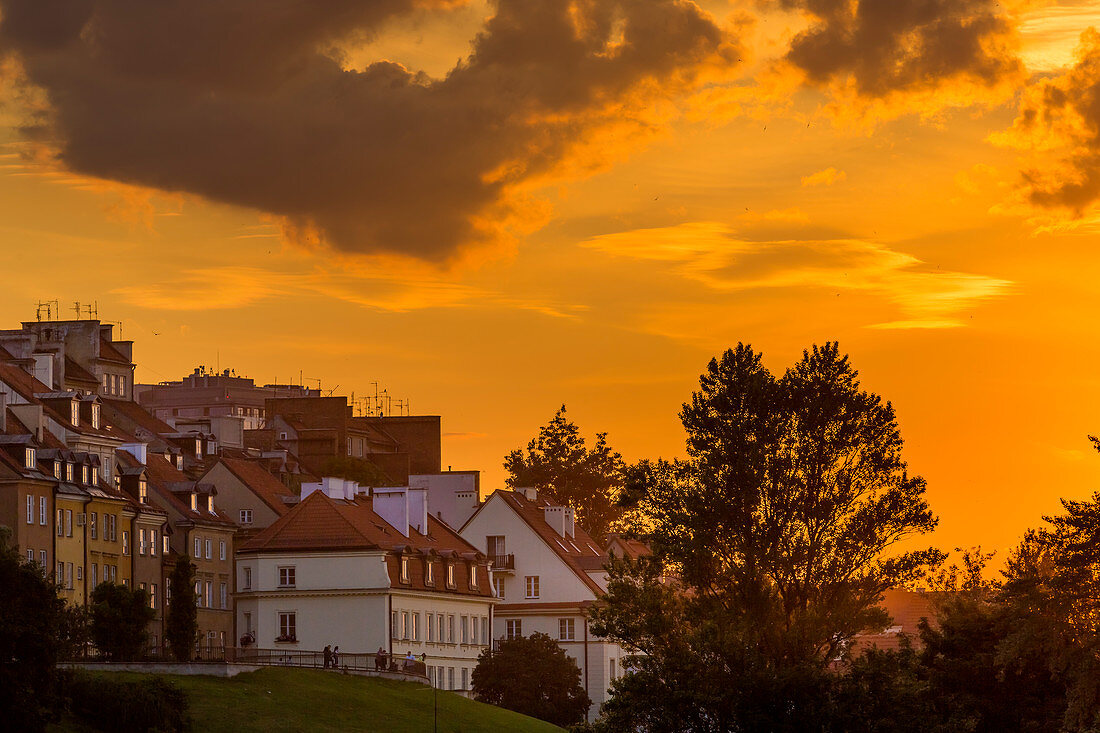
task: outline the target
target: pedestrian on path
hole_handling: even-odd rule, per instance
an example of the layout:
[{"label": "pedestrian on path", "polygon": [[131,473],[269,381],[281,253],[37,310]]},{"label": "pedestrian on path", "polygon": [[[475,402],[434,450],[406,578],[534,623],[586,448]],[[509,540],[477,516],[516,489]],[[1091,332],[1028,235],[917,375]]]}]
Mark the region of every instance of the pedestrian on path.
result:
[{"label": "pedestrian on path", "polygon": [[325,645],[323,652],[323,668],[326,669],[330,668],[332,665],[333,657],[333,653],[330,645]]}]

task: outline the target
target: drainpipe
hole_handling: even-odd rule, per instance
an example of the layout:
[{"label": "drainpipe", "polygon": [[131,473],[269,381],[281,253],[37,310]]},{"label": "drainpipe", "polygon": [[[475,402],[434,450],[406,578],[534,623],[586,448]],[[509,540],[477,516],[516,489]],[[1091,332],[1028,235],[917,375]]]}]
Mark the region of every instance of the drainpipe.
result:
[{"label": "drainpipe", "polygon": [[588,620],[586,615],[584,618],[584,670],[585,686],[586,694],[589,690],[589,669],[588,646]]},{"label": "drainpipe", "polygon": [[393,630],[391,627],[393,615],[392,610],[392,588],[391,592],[387,594],[387,616],[385,626],[387,630],[389,656],[387,660],[387,670],[390,662],[393,658]]}]

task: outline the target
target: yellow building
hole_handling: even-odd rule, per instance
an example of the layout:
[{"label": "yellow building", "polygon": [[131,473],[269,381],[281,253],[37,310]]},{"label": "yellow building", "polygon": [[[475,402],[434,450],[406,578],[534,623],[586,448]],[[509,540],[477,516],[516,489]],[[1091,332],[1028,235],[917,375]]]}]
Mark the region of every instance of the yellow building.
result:
[{"label": "yellow building", "polygon": [[86,543],[87,507],[91,498],[87,491],[78,484],[61,480],[67,474],[63,464],[76,461],[73,452],[62,449],[41,451],[40,464],[43,472],[54,476],[57,481],[54,492],[54,543],[55,575],[61,597],[70,603],[85,604],[89,592],[86,575]]}]

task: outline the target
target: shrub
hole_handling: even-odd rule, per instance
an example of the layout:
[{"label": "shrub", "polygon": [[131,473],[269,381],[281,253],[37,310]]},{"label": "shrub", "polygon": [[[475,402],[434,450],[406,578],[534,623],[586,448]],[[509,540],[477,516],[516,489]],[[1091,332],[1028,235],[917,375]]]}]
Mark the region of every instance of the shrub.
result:
[{"label": "shrub", "polygon": [[67,698],[70,712],[81,721],[100,731],[162,731],[166,733],[175,733],[189,730],[191,725],[188,699],[181,688],[157,676],[135,680],[123,679],[106,674],[93,674],[81,671],[71,671],[61,676],[62,694]]}]

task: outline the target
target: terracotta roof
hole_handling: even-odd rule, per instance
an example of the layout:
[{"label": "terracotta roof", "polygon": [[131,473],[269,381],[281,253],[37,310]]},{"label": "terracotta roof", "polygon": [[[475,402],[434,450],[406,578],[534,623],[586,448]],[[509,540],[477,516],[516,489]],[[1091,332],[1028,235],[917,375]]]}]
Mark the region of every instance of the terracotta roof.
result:
[{"label": "terracotta roof", "polygon": [[550,501],[540,497],[534,501],[529,500],[521,492],[502,490],[494,492],[493,496],[498,495],[545,543],[574,573],[591,590],[597,595],[601,595],[604,591],[585,571],[590,570],[598,570],[607,562],[608,556],[587,533],[580,525],[575,523],[573,537],[562,537],[545,520],[544,508],[553,505]]},{"label": "terracotta roof", "polygon": [[48,393],[52,388],[44,384],[14,363],[6,362],[0,362],[0,379],[7,384],[23,398],[29,402],[37,404],[41,401],[35,397],[35,393]]},{"label": "terracotta roof", "polygon": [[177,430],[144,409],[141,405],[136,402],[125,400],[102,398],[104,408],[111,411],[115,419],[125,423],[122,427],[132,433],[136,427],[140,427],[155,435],[175,433]]},{"label": "terracotta roof", "polygon": [[115,348],[111,341],[101,338],[100,341],[100,359],[123,364],[130,366],[132,362],[124,356]]},{"label": "terracotta roof", "polygon": [[518,613],[535,613],[547,611],[578,610],[584,610],[592,606],[594,602],[590,600],[575,602],[545,602],[523,603],[512,603],[498,604],[493,611],[496,615]]},{"label": "terracotta roof", "polygon": [[[239,553],[255,553],[267,551],[296,551],[300,552],[378,550],[387,552],[387,564],[392,587],[466,595],[493,596],[488,572],[481,553],[442,523],[429,517],[428,536],[410,528],[408,538],[373,511],[370,499],[363,497],[352,500],[333,499],[320,491],[315,491],[270,526],[237,548]],[[455,588],[446,588],[445,568],[440,558],[464,559],[478,564],[478,588],[470,588],[467,565],[463,562],[455,571]],[[425,560],[436,561],[434,584],[425,583]],[[407,559],[409,582],[401,582],[400,563],[403,554]]]},{"label": "terracotta roof", "polygon": [[214,465],[222,464],[250,490],[274,511],[282,516],[291,508],[283,499],[285,497],[297,499],[299,495],[286,486],[262,466],[259,461],[226,457],[222,456]]},{"label": "terracotta roof", "polygon": [[65,376],[66,380],[72,380],[99,385],[99,380],[91,373],[84,368],[72,358],[66,354],[65,359]]},{"label": "terracotta roof", "polygon": [[[159,453],[149,452],[146,457],[146,476],[150,492],[162,503],[170,507],[187,519],[199,523],[223,525],[233,527],[237,525],[215,507],[215,513],[211,514],[204,509],[192,510],[189,503],[182,500],[175,492],[182,488],[195,486],[195,482],[189,480],[185,474],[179,471]],[[116,455],[128,466],[142,465],[128,451],[117,451]]]},{"label": "terracotta roof", "polygon": [[919,647],[919,621],[924,618],[934,621],[936,614],[933,602],[936,594],[897,589],[891,589],[884,592],[884,598],[878,605],[886,610],[892,619],[890,628],[881,632],[859,634],[853,640],[852,650],[857,651],[862,648],[874,646],[881,650],[898,650],[901,646],[902,635],[909,637],[910,641]]},{"label": "terracotta roof", "polygon": [[613,533],[608,535],[607,542],[607,548],[610,553],[612,545],[616,545],[620,551],[620,555],[633,559],[643,556],[647,556],[652,554],[651,548],[642,541],[625,537],[622,535]]}]

